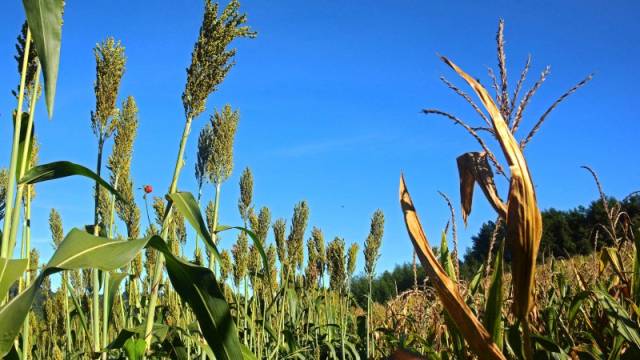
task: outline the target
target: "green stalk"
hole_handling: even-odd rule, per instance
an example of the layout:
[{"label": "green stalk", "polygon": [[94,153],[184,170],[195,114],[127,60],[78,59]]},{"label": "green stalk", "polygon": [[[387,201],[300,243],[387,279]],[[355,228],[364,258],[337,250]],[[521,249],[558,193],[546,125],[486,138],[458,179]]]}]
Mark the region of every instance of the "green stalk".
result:
[{"label": "green stalk", "polygon": [[72,288],[69,284],[67,279],[65,279],[65,284],[69,294],[71,298],[78,313],[83,330],[84,330],[85,336],[90,341],[90,347],[94,347],[91,343],[91,338],[89,334],[90,332],[88,327],[87,322],[78,299]]},{"label": "green stalk", "polygon": [[[25,186],[30,186],[28,185],[21,184],[17,186],[17,192],[13,209],[13,212],[10,218],[11,220],[11,227],[8,246],[8,257],[13,253],[19,226],[20,212],[20,203],[22,200]],[[34,91],[34,96],[32,96],[29,106],[29,115],[25,135],[25,139],[31,139],[33,128],[33,123],[37,98]],[[23,153],[18,155],[21,156],[21,166],[17,170],[18,177],[21,178],[27,170],[29,158],[29,149],[31,144],[27,144],[23,149]],[[34,89],[38,89],[41,67],[39,61],[38,63],[34,85]],[[16,124],[18,124],[20,118],[16,118]],[[4,214],[9,214],[8,209]],[[10,220],[5,219],[5,223]]]},{"label": "green stalk", "polygon": [[[103,274],[103,312],[102,335],[102,347],[105,348],[108,344],[108,318],[109,320],[108,297],[109,289],[107,285],[110,277],[110,273],[105,271]],[[110,220],[108,236],[109,238],[113,238],[113,230],[115,214],[115,195],[111,196],[110,216]],[[117,191],[118,178],[119,174],[116,174],[115,179],[115,185],[114,187]],[[105,351],[102,355],[102,359],[105,360],[107,359],[107,354]]]},{"label": "green stalk", "polygon": [[[99,289],[99,274],[97,269],[92,269],[92,294],[93,292],[92,313],[93,349],[96,353],[100,351],[100,312]],[[99,219],[98,211],[100,192],[100,185],[96,180],[95,187],[96,189],[94,203],[94,228],[93,235],[98,237],[99,233],[98,223]],[[100,177],[101,172],[102,156],[105,139],[101,133],[98,140],[98,149],[96,171],[97,176]]]},{"label": "green stalk", "polygon": [[71,356],[72,352],[72,344],[71,327],[68,298],[67,291],[67,276],[66,272],[63,272],[62,277],[62,290],[65,295],[63,299],[64,303],[65,325],[67,344],[66,348],[67,352],[66,355],[67,357]]},{"label": "green stalk", "polygon": [[[145,342],[146,350],[150,349],[149,348],[152,337],[152,332],[155,315],[155,310],[157,302],[158,290],[159,285],[162,280],[162,274],[164,266],[164,257],[162,253],[156,251],[157,259],[154,269],[153,280],[151,284],[151,291],[149,299],[147,316],[145,326]],[[178,154],[174,170],[173,178],[169,190],[169,194],[175,193],[179,177],[182,166],[183,158],[186,145],[191,126],[192,119],[190,116],[186,121],[182,136],[180,143]],[[164,240],[167,236],[168,232],[168,224],[171,217],[171,212],[169,208],[169,212],[163,222],[162,237]]]},{"label": "green stalk", "polygon": [[[213,242],[217,245],[217,235],[216,230],[218,223],[218,215],[220,195],[221,188],[221,184],[217,183],[215,186],[214,208],[213,221],[213,225],[214,229],[210,229],[211,234]],[[215,273],[215,259],[213,255],[210,257],[209,266],[210,270]]]},{"label": "green stalk", "polygon": [[[9,238],[11,231],[10,227],[12,224],[11,217],[13,213],[14,195],[14,191],[17,167],[18,151],[21,128],[21,126],[14,126],[14,131],[11,155],[6,196],[5,207],[5,214],[8,215],[4,222],[3,227],[2,241],[0,249],[0,257],[6,258],[10,258],[9,249]],[[27,29],[26,41],[24,51],[23,61],[21,69],[21,76],[18,99],[18,106],[16,112],[16,125],[18,125],[21,118],[24,98],[24,90],[25,86],[28,61],[28,56],[30,48],[31,38],[31,34],[29,29]],[[19,204],[19,197],[15,202]],[[1,297],[5,294],[0,294]]]},{"label": "green stalk", "polygon": [[372,275],[368,276],[368,289],[367,306],[366,329],[366,352],[367,358],[371,358],[370,343],[370,337],[371,315],[371,304],[372,284]]},{"label": "green stalk", "polygon": [[341,295],[339,295],[339,303],[341,330],[341,354],[342,360],[345,360],[345,322],[344,320],[345,316],[344,314],[345,310],[343,306],[345,304]]},{"label": "green stalk", "polygon": [[[25,250],[27,254],[27,270],[30,266],[30,226],[29,224],[31,211],[30,210],[30,188],[28,188],[27,193],[27,197],[25,203],[25,225],[24,229],[25,245]],[[30,329],[29,317],[28,315],[23,324],[23,334],[22,359],[27,360],[29,359],[30,352],[28,351],[30,347],[29,345]],[[29,287],[31,280],[31,273],[27,272],[26,276],[25,287]]]},{"label": "green stalk", "polygon": [[[24,204],[25,209],[23,233],[24,240],[24,251],[26,255],[28,266],[30,261],[30,241],[31,229],[30,225],[31,213],[31,185],[27,185],[27,195]],[[24,185],[20,185],[18,188],[12,221],[10,241],[8,248],[9,253],[13,252],[18,227],[20,203],[23,197]],[[34,86],[34,95],[31,100],[29,108],[29,118],[26,131],[26,139],[30,139],[33,126],[33,122],[37,97],[35,94],[39,84],[39,79],[41,68],[38,62]],[[27,359],[27,352],[29,341],[30,326],[28,316],[23,325],[24,346],[23,347],[23,358]],[[21,178],[27,167],[29,148],[29,144],[23,148],[22,159],[22,165],[18,173]],[[30,275],[27,275],[26,285],[28,286],[30,282]],[[5,222],[9,221],[7,218]]]},{"label": "green stalk", "polygon": [[248,302],[248,298],[247,300],[248,295],[247,276],[245,276],[243,280],[244,284],[244,293],[243,306],[244,310],[243,317],[243,330],[244,332],[243,341],[245,345],[248,345],[247,340],[247,336],[246,332],[248,324],[247,318],[248,306],[247,308]]}]

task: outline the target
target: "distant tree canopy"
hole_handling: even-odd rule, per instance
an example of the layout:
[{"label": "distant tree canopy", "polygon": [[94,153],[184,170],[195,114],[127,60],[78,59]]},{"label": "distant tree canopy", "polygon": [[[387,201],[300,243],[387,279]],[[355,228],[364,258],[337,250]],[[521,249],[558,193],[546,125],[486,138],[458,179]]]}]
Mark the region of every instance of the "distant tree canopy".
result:
[{"label": "distant tree canopy", "polygon": [[[602,202],[598,200],[590,203],[588,207],[580,206],[573,209],[564,211],[551,208],[542,212],[543,222],[543,233],[539,253],[540,259],[544,256],[564,257],[576,255],[587,255],[593,251],[595,234],[599,224],[606,225],[608,221]],[[372,283],[372,300],[383,304],[400,293],[413,287],[414,283],[413,267],[411,263],[399,264],[391,271],[385,271],[374,279]],[[491,239],[495,226],[494,221],[488,221],[482,225],[478,233],[472,237],[472,245],[465,254],[460,267],[461,277],[469,279],[486,260]],[[635,236],[640,236],[640,194],[635,194],[620,202],[612,198],[608,198],[610,207],[620,203],[622,210],[629,215]],[[365,276],[361,275],[354,278],[351,285],[352,292],[357,302],[363,307],[366,303],[366,297],[368,293],[368,284]],[[598,239],[598,247],[611,245],[612,240],[601,230]],[[417,269],[417,284],[423,284],[426,275],[422,267],[418,262]],[[510,262],[511,256],[507,246],[505,252],[505,261]],[[500,230],[497,239],[501,239],[503,235]],[[498,249],[496,245],[494,252]]]},{"label": "distant tree canopy", "polygon": [[[379,303],[384,303],[394,297],[398,294],[413,287],[414,285],[414,277],[413,266],[411,263],[396,265],[392,271],[385,271],[372,280],[372,300]],[[351,285],[352,293],[360,306],[366,306],[366,299],[368,292],[368,281],[366,275],[360,275],[353,278]],[[426,276],[425,271],[419,263],[417,265],[417,280],[418,284],[422,284]]]},{"label": "distant tree canopy", "polygon": [[[552,208],[542,211],[543,231],[539,252],[539,258],[548,256],[563,257],[578,255],[585,255],[591,253],[595,244],[595,234],[599,225],[607,226],[609,221],[601,201],[597,200],[590,203],[588,207],[581,206],[565,211]],[[472,245],[467,251],[462,260],[461,271],[463,277],[469,278],[486,259],[489,249],[489,245],[495,226],[495,222],[489,221],[482,225],[478,234],[472,237]],[[613,198],[608,198],[609,208],[619,204],[624,212],[629,216],[635,236],[640,236],[640,194],[634,194],[620,202]],[[599,231],[598,247],[611,245],[612,239],[603,231]],[[505,261],[510,262],[510,254],[507,246],[505,252]],[[502,234],[498,234],[498,239],[502,238]]]}]

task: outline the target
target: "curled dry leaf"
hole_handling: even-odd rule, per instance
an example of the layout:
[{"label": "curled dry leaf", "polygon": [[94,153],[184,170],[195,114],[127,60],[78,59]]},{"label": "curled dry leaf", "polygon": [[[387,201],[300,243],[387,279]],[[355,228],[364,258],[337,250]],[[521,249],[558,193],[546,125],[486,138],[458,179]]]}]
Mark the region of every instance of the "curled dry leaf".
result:
[{"label": "curled dry leaf", "polygon": [[501,146],[510,168],[511,176],[506,215],[506,237],[512,253],[513,259],[512,266],[514,293],[514,312],[519,319],[525,320],[533,305],[534,280],[536,260],[542,232],[542,221],[540,212],[538,208],[534,187],[526,161],[519,145],[508,126],[501,113],[486,89],[474,78],[469,75],[447,58],[442,57],[443,61],[457,72],[473,89],[490,115],[496,136]]},{"label": "curled dry leaf", "polygon": [[433,252],[424,232],[418,217],[411,198],[405,184],[404,177],[400,178],[400,201],[407,229],[417,254],[422,264],[447,312],[473,351],[481,359],[506,359],[491,337],[489,333],[474,315],[458,291],[457,286],[447,275]]},{"label": "curled dry leaf", "polygon": [[474,187],[475,183],[477,182],[492,206],[501,217],[506,217],[506,206],[500,198],[497,192],[493,177],[493,173],[489,165],[485,152],[469,152],[462,155],[457,158],[457,163],[460,181],[460,192],[462,207],[463,220],[466,226],[468,217],[471,212]]}]

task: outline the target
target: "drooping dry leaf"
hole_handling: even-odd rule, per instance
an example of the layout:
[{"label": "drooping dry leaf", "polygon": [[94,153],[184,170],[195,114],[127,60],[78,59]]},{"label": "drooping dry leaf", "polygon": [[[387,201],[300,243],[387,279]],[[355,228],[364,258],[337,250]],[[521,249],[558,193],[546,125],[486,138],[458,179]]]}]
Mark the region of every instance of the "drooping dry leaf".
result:
[{"label": "drooping dry leaf", "polygon": [[462,155],[457,158],[457,163],[460,181],[460,193],[462,205],[462,210],[463,220],[466,226],[468,217],[472,209],[472,205],[474,186],[477,181],[488,200],[495,210],[499,213],[502,218],[506,217],[506,206],[500,198],[497,191],[493,178],[493,173],[487,160],[486,153],[482,152],[470,152]]},{"label": "drooping dry leaf", "polygon": [[400,201],[406,226],[416,252],[444,307],[471,348],[480,359],[506,359],[500,350],[492,340],[490,335],[481,323],[477,319],[460,294],[455,283],[451,281],[438,261],[429,244],[418,217],[404,180],[403,175],[400,180]]},{"label": "drooping dry leaf", "polygon": [[511,167],[511,181],[509,193],[508,209],[506,221],[506,236],[511,247],[512,259],[512,271],[514,290],[514,311],[520,319],[525,319],[534,304],[534,296],[533,292],[534,286],[535,268],[540,239],[542,234],[542,221],[540,213],[536,205],[535,194],[520,173],[518,167]]}]

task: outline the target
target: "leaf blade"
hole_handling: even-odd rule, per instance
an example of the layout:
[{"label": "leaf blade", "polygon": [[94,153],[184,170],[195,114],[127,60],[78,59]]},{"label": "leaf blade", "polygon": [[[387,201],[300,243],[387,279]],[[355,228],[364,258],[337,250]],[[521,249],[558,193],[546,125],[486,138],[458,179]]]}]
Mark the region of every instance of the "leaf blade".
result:
[{"label": "leaf blade", "polygon": [[45,87],[45,95],[49,118],[51,118],[53,114],[54,103],[58,73],[61,43],[62,21],[64,6],[64,0],[23,0],[23,4],[29,26],[43,70]]},{"label": "leaf blade", "polygon": [[72,176],[81,176],[89,178],[98,182],[103,187],[116,196],[120,201],[126,201],[115,188],[114,188],[107,182],[92,171],[84,166],[67,161],[58,161],[36,166],[28,170],[19,181],[20,184],[32,184]]}]

